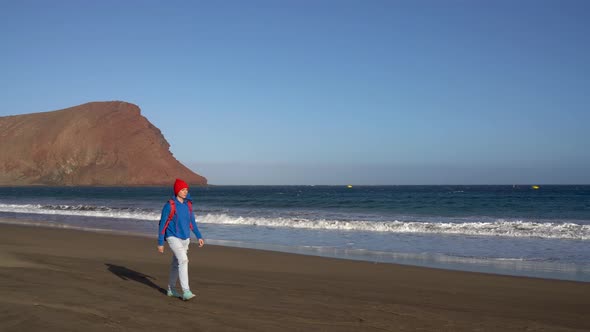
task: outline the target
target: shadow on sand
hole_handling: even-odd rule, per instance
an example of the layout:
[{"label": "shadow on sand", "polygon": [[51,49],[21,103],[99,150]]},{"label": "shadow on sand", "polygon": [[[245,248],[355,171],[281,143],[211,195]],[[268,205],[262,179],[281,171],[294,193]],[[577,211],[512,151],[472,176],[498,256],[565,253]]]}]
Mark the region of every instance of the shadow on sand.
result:
[{"label": "shadow on sand", "polygon": [[105,263],[109,271],[124,280],[132,280],[143,284],[157,290],[162,294],[166,294],[166,290],[152,282],[150,279],[155,279],[148,275],[126,268],[126,267]]}]

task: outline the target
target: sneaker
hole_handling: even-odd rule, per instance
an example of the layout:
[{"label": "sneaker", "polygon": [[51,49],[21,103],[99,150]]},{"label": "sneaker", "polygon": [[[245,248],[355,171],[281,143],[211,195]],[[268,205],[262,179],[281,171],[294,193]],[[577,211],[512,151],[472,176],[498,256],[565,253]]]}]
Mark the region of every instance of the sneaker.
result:
[{"label": "sneaker", "polygon": [[197,295],[195,295],[189,290],[190,291],[185,291],[182,297],[183,300],[186,301],[187,301],[195,297]]},{"label": "sneaker", "polygon": [[176,290],[172,289],[168,289],[167,294],[168,297],[173,297],[180,298],[182,297]]}]

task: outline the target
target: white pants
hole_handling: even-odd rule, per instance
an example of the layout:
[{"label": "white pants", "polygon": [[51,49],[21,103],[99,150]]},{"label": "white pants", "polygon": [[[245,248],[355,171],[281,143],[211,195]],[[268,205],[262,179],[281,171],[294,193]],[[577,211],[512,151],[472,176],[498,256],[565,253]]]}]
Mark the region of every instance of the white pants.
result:
[{"label": "white pants", "polygon": [[187,254],[189,247],[190,239],[182,240],[175,237],[169,237],[165,239],[173,253],[173,257],[170,269],[169,281],[168,285],[170,289],[174,289],[179,278],[180,280],[180,284],[183,292],[190,290],[188,276],[188,258]]}]

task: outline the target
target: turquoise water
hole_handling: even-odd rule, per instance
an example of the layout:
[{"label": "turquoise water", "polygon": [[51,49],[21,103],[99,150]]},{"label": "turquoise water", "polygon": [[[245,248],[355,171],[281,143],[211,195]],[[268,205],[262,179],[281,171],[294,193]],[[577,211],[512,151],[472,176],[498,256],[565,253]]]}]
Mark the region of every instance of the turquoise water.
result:
[{"label": "turquoise water", "polygon": [[[200,229],[210,243],[382,262],[391,262],[465,270],[551,278],[590,281],[590,186],[542,186],[537,191],[529,186],[363,186],[348,188],[344,186],[211,186],[191,189]],[[0,218],[13,218],[22,223],[93,229],[115,230],[155,236],[160,210],[172,191],[168,188],[93,188],[77,187],[55,188],[35,187],[13,188],[0,188]]]}]

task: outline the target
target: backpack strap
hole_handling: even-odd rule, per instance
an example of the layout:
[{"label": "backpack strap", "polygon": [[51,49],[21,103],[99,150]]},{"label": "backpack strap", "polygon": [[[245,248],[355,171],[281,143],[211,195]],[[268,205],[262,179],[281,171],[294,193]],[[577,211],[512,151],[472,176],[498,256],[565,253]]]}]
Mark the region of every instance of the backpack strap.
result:
[{"label": "backpack strap", "polygon": [[[170,206],[170,212],[168,216],[167,220],[163,229],[162,230],[161,234],[165,234],[167,228],[170,222],[174,216],[176,212],[176,210],[174,200],[170,199],[168,202]],[[191,207],[191,212],[192,210],[192,204]]]}]

